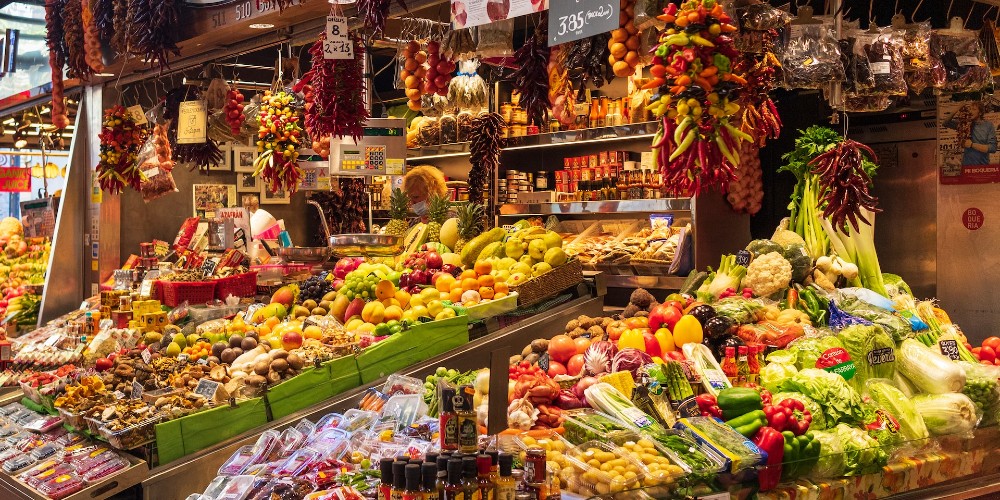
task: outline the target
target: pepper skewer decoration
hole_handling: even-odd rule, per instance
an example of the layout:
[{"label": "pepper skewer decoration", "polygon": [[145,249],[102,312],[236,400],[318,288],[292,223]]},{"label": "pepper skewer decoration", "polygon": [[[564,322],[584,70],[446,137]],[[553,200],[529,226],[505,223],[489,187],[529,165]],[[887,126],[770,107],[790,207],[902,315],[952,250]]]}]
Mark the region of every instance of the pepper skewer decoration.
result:
[{"label": "pepper skewer decoration", "polygon": [[126,185],[139,191],[141,183],[145,178],[137,164],[138,154],[147,137],[146,129],[137,125],[123,106],[116,105],[106,110],[102,128],[99,134],[100,146],[99,160],[96,172],[101,189],[113,194],[120,193]]},{"label": "pepper skewer decoration", "polygon": [[690,0],[679,6],[671,3],[658,18],[666,23],[666,29],[661,33],[650,70],[652,78],[643,88],[658,89],[647,108],[662,121],[653,143],[654,160],[663,177],[664,190],[669,194],[688,196],[716,186],[723,193],[734,178],[734,168],[739,162],[738,155],[740,142],[753,139],[730,123],[730,118],[740,110],[737,100],[747,81],[734,72],[733,62],[738,56],[730,34],[736,30],[732,19],[715,0]]},{"label": "pepper skewer decoration", "polygon": [[297,150],[301,143],[302,135],[302,105],[294,94],[280,91],[272,95],[271,91],[266,91],[261,103],[260,114],[260,128],[258,134],[257,148],[260,154],[255,163],[254,176],[261,177],[267,184],[266,188],[273,192],[286,191],[290,193],[296,192],[301,182],[302,171],[297,162],[299,154]]}]

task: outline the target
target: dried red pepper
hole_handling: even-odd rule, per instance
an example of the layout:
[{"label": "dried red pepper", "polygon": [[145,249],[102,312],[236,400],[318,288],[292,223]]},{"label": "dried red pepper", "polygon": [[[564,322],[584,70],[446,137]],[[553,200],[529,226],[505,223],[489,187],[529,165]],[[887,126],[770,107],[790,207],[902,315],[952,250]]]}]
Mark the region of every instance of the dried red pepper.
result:
[{"label": "dried red pepper", "polygon": [[866,167],[865,153],[870,158],[872,163],[877,163],[877,157],[872,149],[865,145],[849,139],[845,139],[830,150],[814,158],[809,164],[812,169],[812,173],[819,176],[820,190],[823,194],[821,202],[827,203],[822,213],[836,229],[844,226],[845,221],[849,221],[855,230],[859,230],[858,219],[867,224],[872,223],[863,215],[862,208],[876,213],[881,211],[877,206],[878,199],[869,192],[872,181]]},{"label": "dried red pepper", "polygon": [[469,203],[485,204],[485,199],[484,193],[499,164],[499,157],[503,142],[503,130],[506,125],[501,115],[497,113],[488,113],[473,119],[470,135],[470,162],[472,166],[469,175]]},{"label": "dried red pepper", "polygon": [[260,123],[257,145],[260,156],[256,162],[254,175],[260,177],[267,183],[266,187],[272,192],[286,191],[290,193],[296,192],[301,182],[302,171],[297,162],[303,132],[302,123],[303,119],[302,112],[304,104],[294,93],[280,91],[272,95],[271,91],[266,91],[262,99],[259,116]]},{"label": "dried red pepper", "polygon": [[64,101],[63,67],[65,66],[67,54],[63,29],[62,9],[64,4],[63,0],[46,0],[45,7],[46,33],[45,38],[47,47],[49,51],[49,61],[52,77],[52,110],[51,114],[52,124],[58,129],[62,129],[68,126],[69,122]]},{"label": "dried red pepper", "polygon": [[324,32],[309,51],[312,56],[312,67],[302,80],[308,83],[305,111],[305,128],[314,141],[319,141],[323,138],[333,136],[339,137],[350,136],[357,142],[363,135],[365,123],[370,116],[364,101],[366,80],[363,73],[364,47],[360,38],[354,32],[350,35],[354,48],[354,59],[325,59],[323,53]]},{"label": "dried red pepper", "polygon": [[102,189],[114,194],[120,193],[126,185],[138,191],[144,177],[137,163],[138,153],[147,137],[148,131],[143,127],[137,125],[123,106],[116,105],[105,111],[103,126],[99,134],[100,144],[99,162],[96,168],[98,182]]},{"label": "dried red pepper", "polygon": [[530,122],[541,127],[547,124],[546,114],[550,107],[548,98],[549,86],[548,63],[551,51],[547,45],[547,15],[543,14],[536,27],[534,32],[514,54],[515,62],[518,68],[512,75],[515,88],[520,94],[520,105],[526,112]]}]

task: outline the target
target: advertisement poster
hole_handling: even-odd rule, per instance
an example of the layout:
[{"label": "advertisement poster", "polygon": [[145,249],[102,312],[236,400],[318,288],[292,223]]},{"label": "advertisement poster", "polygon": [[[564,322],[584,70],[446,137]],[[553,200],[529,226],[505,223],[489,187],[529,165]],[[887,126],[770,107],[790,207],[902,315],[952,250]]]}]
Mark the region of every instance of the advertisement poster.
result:
[{"label": "advertisement poster", "polygon": [[195,216],[211,219],[215,219],[217,210],[223,208],[235,207],[237,202],[236,185],[210,184],[193,184],[193,196]]},{"label": "advertisement poster", "polygon": [[451,0],[451,17],[453,29],[458,29],[482,25],[548,10],[549,6],[549,0]]},{"label": "advertisement poster", "polygon": [[31,169],[19,167],[0,167],[0,192],[27,192],[31,191]]},{"label": "advertisement poster", "polygon": [[937,135],[939,176],[941,184],[980,184],[1000,182],[1000,149],[998,149],[998,126],[1000,126],[1000,96],[990,95],[975,99],[956,100],[950,95],[941,95],[938,99],[938,120]]}]

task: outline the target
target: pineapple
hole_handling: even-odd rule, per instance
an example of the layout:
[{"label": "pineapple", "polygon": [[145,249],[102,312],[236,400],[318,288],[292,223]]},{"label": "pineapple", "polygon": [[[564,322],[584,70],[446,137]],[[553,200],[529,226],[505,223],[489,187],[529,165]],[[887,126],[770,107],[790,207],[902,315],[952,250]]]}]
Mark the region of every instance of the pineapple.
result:
[{"label": "pineapple", "polygon": [[390,235],[405,236],[408,229],[407,217],[409,209],[409,199],[405,192],[398,188],[392,190],[390,197],[390,220],[385,228],[385,234]]},{"label": "pineapple", "polygon": [[428,199],[428,217],[429,221],[427,227],[427,242],[439,242],[440,238],[441,228],[448,215],[448,211],[450,208],[450,200],[444,196],[434,195]]},{"label": "pineapple", "polygon": [[457,212],[459,235],[459,239],[455,246],[454,252],[459,253],[464,245],[481,231],[481,221],[484,211],[483,205],[470,202],[459,207]]}]

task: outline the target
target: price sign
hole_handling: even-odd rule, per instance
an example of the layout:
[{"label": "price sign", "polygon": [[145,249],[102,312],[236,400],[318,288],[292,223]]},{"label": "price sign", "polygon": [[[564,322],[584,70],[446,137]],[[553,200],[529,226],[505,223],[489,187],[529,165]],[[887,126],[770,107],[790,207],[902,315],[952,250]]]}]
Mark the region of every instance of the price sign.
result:
[{"label": "price sign", "polygon": [[736,255],[736,264],[744,267],[749,266],[752,259],[752,256],[750,252],[746,250],[739,250]]},{"label": "price sign", "polygon": [[213,381],[206,378],[201,378],[194,391],[195,393],[200,395],[211,401],[214,400],[216,393],[221,386],[221,383]]},{"label": "price sign", "polygon": [[960,359],[958,344],[956,340],[945,339],[939,341],[939,345],[942,355],[946,356],[955,361],[961,360]]},{"label": "price sign", "polygon": [[145,349],[141,352],[141,356],[144,363],[149,364],[151,361],[151,354],[149,350]]},{"label": "price sign", "polygon": [[141,399],[143,392],[143,388],[142,384],[133,379],[131,392],[130,397],[132,399]]},{"label": "price sign", "polygon": [[330,40],[328,39],[323,41],[323,47],[324,59],[328,60],[333,59],[343,60],[354,59],[353,42],[350,40]]},{"label": "price sign", "polygon": [[680,402],[677,409],[678,413],[682,418],[697,417],[702,416],[696,400],[694,396],[691,396],[686,398]]},{"label": "price sign", "polygon": [[548,29],[550,46],[564,43],[585,38],[618,29],[620,12],[619,4],[602,0],[563,0],[550,2],[549,24]]},{"label": "price sign", "polygon": [[146,118],[143,110],[140,105],[135,105],[133,106],[129,106],[126,110],[129,114],[133,121],[138,125],[146,125],[148,122]]},{"label": "price sign", "polygon": [[139,294],[141,298],[142,297],[148,298],[152,296],[152,287],[155,280],[148,279],[144,279],[141,285]]},{"label": "price sign", "polygon": [[112,393],[115,397],[117,399],[125,399],[126,397],[126,395],[122,392],[117,390]]},{"label": "price sign", "polygon": [[326,40],[348,40],[349,38],[346,16],[330,15],[326,19]]}]

